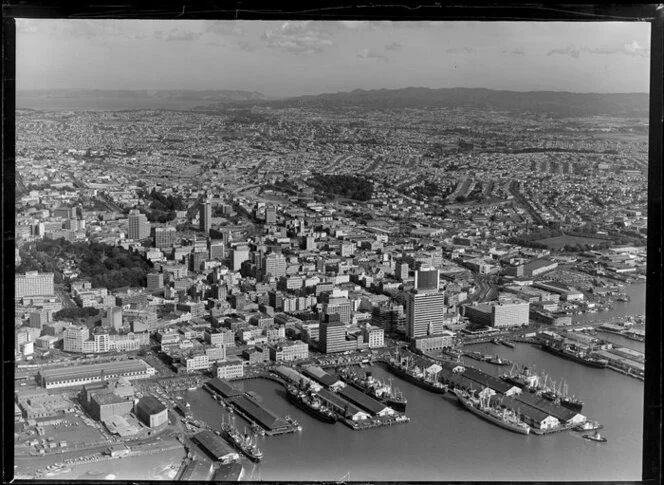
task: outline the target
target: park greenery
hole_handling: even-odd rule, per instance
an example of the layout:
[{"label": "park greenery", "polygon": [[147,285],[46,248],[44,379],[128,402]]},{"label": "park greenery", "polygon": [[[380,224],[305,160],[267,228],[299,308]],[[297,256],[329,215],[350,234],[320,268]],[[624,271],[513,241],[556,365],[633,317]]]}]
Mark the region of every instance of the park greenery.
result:
[{"label": "park greenery", "polygon": [[316,174],[306,182],[318,192],[322,193],[339,196],[360,201],[366,201],[371,199],[373,192],[373,184],[368,180],[363,178],[350,175],[332,175]]}]

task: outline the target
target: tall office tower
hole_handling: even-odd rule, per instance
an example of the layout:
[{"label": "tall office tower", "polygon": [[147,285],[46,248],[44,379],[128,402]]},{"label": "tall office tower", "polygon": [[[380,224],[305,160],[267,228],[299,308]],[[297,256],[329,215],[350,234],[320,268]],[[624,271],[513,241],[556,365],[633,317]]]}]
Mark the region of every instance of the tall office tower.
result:
[{"label": "tall office tower", "polygon": [[88,340],[90,336],[89,329],[84,326],[72,326],[64,331],[63,336],[63,350],[67,352],[83,352],[84,342]]},{"label": "tall office tower", "polygon": [[276,224],[277,219],[276,214],[277,216],[276,208],[273,206],[267,206],[265,210],[265,220],[266,224]]},{"label": "tall office tower", "polygon": [[54,273],[39,273],[36,271],[29,271],[24,274],[19,274],[15,275],[15,298],[21,298],[25,296],[50,296],[54,295]]},{"label": "tall office tower", "polygon": [[406,263],[397,263],[396,276],[402,281],[407,279],[409,274],[409,265]]},{"label": "tall office tower", "polygon": [[154,243],[155,248],[170,248],[176,243],[177,239],[177,232],[175,227],[157,227],[153,229]]},{"label": "tall office tower", "polygon": [[250,251],[247,246],[236,246],[232,252],[232,268],[234,272],[239,271],[243,262],[249,260],[249,255]]},{"label": "tall office tower", "polygon": [[328,302],[323,305],[323,313],[328,316],[335,314],[338,314],[342,323],[346,324],[350,323],[351,317],[351,301],[344,297],[342,298],[330,298]]},{"label": "tall office tower", "polygon": [[278,278],[286,275],[286,270],[287,262],[285,257],[281,254],[271,253],[266,255],[264,259],[264,274],[267,276],[272,276]]},{"label": "tall office tower", "polygon": [[407,316],[406,329],[406,335],[411,339],[442,331],[444,320],[444,311],[445,309],[443,293],[410,293],[406,302],[406,312]]},{"label": "tall office tower", "polygon": [[307,236],[306,239],[305,244],[305,248],[307,251],[311,251],[315,250],[317,246],[316,245],[315,237],[313,236]]},{"label": "tall office tower", "polygon": [[141,240],[147,238],[150,233],[150,224],[148,221],[146,216],[136,209],[132,209],[129,214],[128,219],[128,238],[132,240]]},{"label": "tall office tower", "polygon": [[346,329],[344,324],[339,320],[338,315],[332,315],[324,321],[320,323],[319,332],[319,348],[324,353],[331,353],[349,350],[349,346],[346,340]]},{"label": "tall office tower", "polygon": [[439,287],[439,269],[421,267],[419,270],[415,270],[415,286],[416,290],[423,292],[434,291],[438,291]]},{"label": "tall office tower", "polygon": [[196,248],[192,253],[190,259],[190,269],[196,272],[200,272],[203,262],[208,258],[208,252],[207,248]]},{"label": "tall office tower", "polygon": [[160,290],[164,288],[164,277],[163,273],[147,273],[147,287],[148,291],[152,292]]},{"label": "tall office tower", "polygon": [[209,257],[210,260],[216,260],[214,259],[222,260],[226,257],[226,250],[225,245],[223,240],[216,240],[210,239],[208,243]]},{"label": "tall office tower", "polygon": [[210,230],[211,224],[212,213],[211,200],[207,199],[201,203],[199,207],[200,211],[200,230],[208,234]]},{"label": "tall office tower", "polygon": [[113,306],[115,307],[108,308],[106,316],[109,326],[113,328],[117,331],[121,329],[123,324],[123,311],[121,307]]}]

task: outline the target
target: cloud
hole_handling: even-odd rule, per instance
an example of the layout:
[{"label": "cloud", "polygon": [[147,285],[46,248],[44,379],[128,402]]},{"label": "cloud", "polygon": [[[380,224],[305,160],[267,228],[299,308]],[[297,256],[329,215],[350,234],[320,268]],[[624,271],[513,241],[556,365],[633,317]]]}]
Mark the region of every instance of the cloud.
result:
[{"label": "cloud", "polygon": [[239,48],[243,51],[248,52],[252,52],[256,51],[257,47],[253,44],[249,42],[242,40],[238,42],[238,44]]},{"label": "cloud", "polygon": [[475,48],[464,47],[462,48],[450,48],[445,51],[445,53],[450,54],[474,54],[478,52],[479,51]]},{"label": "cloud", "polygon": [[547,54],[547,56],[556,55],[569,55],[575,58],[579,58],[581,51],[581,49],[574,45],[572,45],[565,48],[551,49]]},{"label": "cloud", "polygon": [[361,49],[357,52],[356,57],[362,59],[379,59],[387,61],[388,59],[385,55],[374,52],[371,50],[367,48],[362,48],[364,49]]},{"label": "cloud", "polygon": [[401,43],[397,42],[393,42],[385,46],[385,50],[392,51],[396,51],[401,49],[403,45]]},{"label": "cloud", "polygon": [[187,31],[180,29],[173,29],[166,34],[165,41],[191,41],[199,39],[202,35],[202,32],[197,32]]},{"label": "cloud", "polygon": [[240,36],[245,34],[246,30],[240,21],[205,21],[205,27],[204,32],[222,36]]},{"label": "cloud", "polygon": [[579,58],[582,53],[605,55],[620,54],[632,56],[648,57],[650,50],[648,47],[640,45],[637,41],[631,39],[631,41],[620,46],[612,47],[605,46],[596,48],[578,47],[576,45],[572,45],[565,48],[553,49],[548,52],[547,57],[554,54],[569,55],[575,58]]},{"label": "cloud", "polygon": [[284,22],[280,27],[272,29],[265,30],[261,37],[268,47],[281,49],[296,54],[310,54],[322,52],[328,47],[334,44],[330,38],[329,32],[321,31],[313,21],[305,21],[303,22]]}]

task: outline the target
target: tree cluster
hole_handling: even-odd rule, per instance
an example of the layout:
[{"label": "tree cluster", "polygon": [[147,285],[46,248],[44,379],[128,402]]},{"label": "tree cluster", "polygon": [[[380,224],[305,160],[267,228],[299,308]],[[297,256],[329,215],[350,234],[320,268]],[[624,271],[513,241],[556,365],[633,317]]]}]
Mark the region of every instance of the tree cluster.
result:
[{"label": "tree cluster", "polygon": [[99,310],[95,308],[91,307],[86,307],[82,308],[78,307],[72,307],[68,308],[64,308],[53,314],[54,320],[63,320],[72,321],[76,320],[80,318],[87,318],[85,317],[95,316],[99,314]]},{"label": "tree cluster", "polygon": [[319,191],[329,194],[339,195],[348,198],[361,201],[366,201],[371,199],[373,191],[373,184],[368,180],[350,175],[329,175],[317,174],[307,181],[309,184]]}]

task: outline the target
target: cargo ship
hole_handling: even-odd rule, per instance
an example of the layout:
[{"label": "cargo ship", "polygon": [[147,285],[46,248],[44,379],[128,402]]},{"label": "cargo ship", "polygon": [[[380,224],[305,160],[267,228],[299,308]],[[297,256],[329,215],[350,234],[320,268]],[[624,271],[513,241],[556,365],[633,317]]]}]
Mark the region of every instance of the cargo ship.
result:
[{"label": "cargo ship", "polygon": [[516,346],[514,342],[505,340],[501,340],[501,344],[510,348],[514,349]]},{"label": "cargo ship", "polygon": [[539,387],[539,376],[531,372],[528,367],[524,367],[521,371],[515,363],[509,372],[500,376],[501,379],[528,392],[536,392]]},{"label": "cargo ship", "polygon": [[247,456],[252,461],[257,462],[261,460],[263,456],[262,452],[256,444],[255,440],[250,435],[245,432],[244,434],[239,431],[231,424],[222,422],[220,435],[230,443],[237,449]]},{"label": "cargo ship", "polygon": [[354,372],[349,368],[344,368],[339,371],[340,377],[352,386],[373,398],[398,411],[402,412],[406,411],[407,399],[400,390],[375,378],[374,378],[370,372],[366,372],[364,378],[358,374]]},{"label": "cargo ship", "polygon": [[503,409],[502,411],[490,406],[488,400],[484,400],[480,398],[475,398],[461,390],[455,389],[454,391],[460,403],[468,410],[474,414],[498,426],[516,433],[527,435],[530,431],[530,426],[520,420],[516,414],[512,410]]},{"label": "cargo ship", "polygon": [[449,389],[447,385],[444,385],[420,371],[415,368],[409,368],[407,362],[403,363],[391,357],[386,364],[388,369],[396,375],[430,392],[441,394],[446,393]]},{"label": "cargo ship", "polygon": [[542,342],[541,348],[546,351],[553,354],[582,364],[590,367],[599,368],[604,368],[608,367],[608,360],[604,359],[601,359],[590,356],[588,352],[580,349],[573,345],[569,345],[556,344],[549,342]]},{"label": "cargo ship", "polygon": [[301,409],[321,421],[332,424],[336,423],[337,417],[333,411],[323,404],[322,400],[312,392],[300,390],[294,386],[287,386],[287,399]]}]

